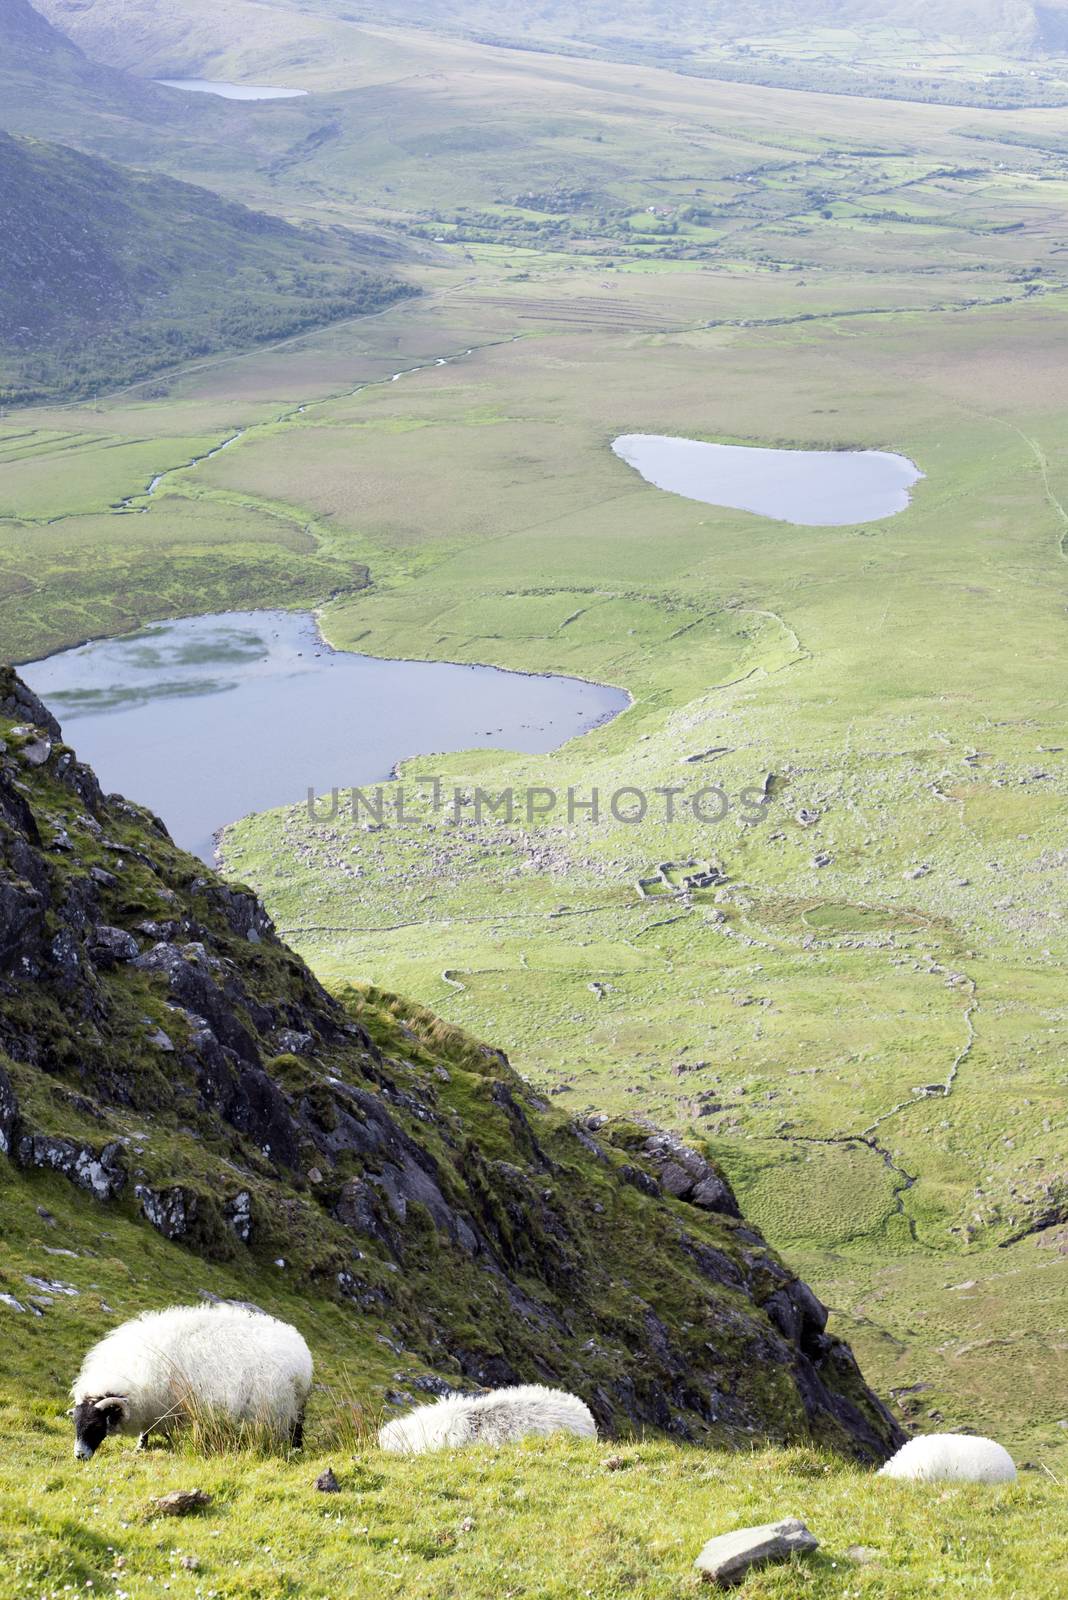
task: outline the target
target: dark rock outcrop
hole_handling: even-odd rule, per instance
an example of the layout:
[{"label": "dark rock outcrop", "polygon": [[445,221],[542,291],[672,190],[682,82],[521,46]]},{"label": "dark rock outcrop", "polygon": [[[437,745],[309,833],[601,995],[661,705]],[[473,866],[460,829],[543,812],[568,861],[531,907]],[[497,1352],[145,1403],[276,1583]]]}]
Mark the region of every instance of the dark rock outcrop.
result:
[{"label": "dark rock outcrop", "polygon": [[642,1153],[656,1172],[663,1192],[705,1210],[741,1218],[740,1207],[727,1179],[712,1162],[671,1133],[657,1131],[646,1140]]}]

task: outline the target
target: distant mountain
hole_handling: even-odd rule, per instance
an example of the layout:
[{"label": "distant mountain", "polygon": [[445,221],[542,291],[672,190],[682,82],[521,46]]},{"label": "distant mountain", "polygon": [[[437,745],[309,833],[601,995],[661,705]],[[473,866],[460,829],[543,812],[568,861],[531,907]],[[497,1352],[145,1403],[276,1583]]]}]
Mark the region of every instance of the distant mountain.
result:
[{"label": "distant mountain", "polygon": [[0,0],[0,126],[11,132],[47,132],[54,137],[73,139],[91,129],[96,146],[106,154],[122,154],[132,138],[154,138],[155,127],[185,112],[178,97],[146,81],[91,61],[82,50],[25,0]]},{"label": "distant mountain", "polygon": [[412,291],[396,277],[367,265],[367,242],[339,230],[302,229],[173,179],[126,169],[60,145],[0,134],[0,398],[9,402],[81,395],[152,373],[184,359],[225,348],[243,347],[380,307]]},{"label": "distant mountain", "polygon": [[[48,18],[90,53],[148,76],[225,75],[231,63],[241,62],[245,76],[262,70],[275,76],[304,55],[304,45],[318,30],[342,24],[381,23],[464,37],[484,43],[662,66],[670,70],[779,87],[980,105],[1061,104],[1064,82],[1051,83],[1043,71],[944,71],[945,58],[955,55],[1041,61],[1045,56],[1068,56],[1068,0],[897,0],[541,0],[534,6],[523,0],[274,0],[270,8],[239,0],[220,10],[207,0],[176,0],[164,8],[155,0],[36,0]],[[285,117],[303,125],[314,109],[306,104],[301,112],[276,108],[271,131],[279,137]],[[822,51],[815,32],[838,29],[838,43]],[[287,131],[294,148],[311,129]],[[925,70],[926,43],[938,46]]]},{"label": "distant mountain", "polygon": [[[911,29],[928,38],[956,39],[972,50],[1020,53],[1068,48],[1068,0],[943,0],[935,7],[926,0],[548,0],[532,8],[522,0],[373,0],[347,11],[413,26],[441,26],[513,38],[601,45],[642,40],[667,55],[675,46],[774,34],[803,27],[840,28],[876,26]],[[47,0],[54,10],[85,10],[76,0]],[[319,0],[312,8],[334,13],[334,0]],[[122,0],[105,0],[107,10]]]}]

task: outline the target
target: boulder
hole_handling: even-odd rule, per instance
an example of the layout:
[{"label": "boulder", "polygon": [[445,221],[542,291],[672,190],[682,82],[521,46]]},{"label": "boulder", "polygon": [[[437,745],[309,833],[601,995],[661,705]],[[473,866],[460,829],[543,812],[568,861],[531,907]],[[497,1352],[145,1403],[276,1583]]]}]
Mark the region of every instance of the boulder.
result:
[{"label": "boulder", "polygon": [[713,1211],[740,1218],[740,1207],[727,1180],[712,1163],[673,1134],[657,1131],[645,1141],[642,1154],[657,1170],[661,1185],[667,1193],[707,1211]]},{"label": "boulder", "polygon": [[104,924],[100,924],[93,928],[87,943],[89,953],[96,965],[107,968],[121,962],[136,960],[141,950],[134,936],[122,929]]},{"label": "boulder", "polygon": [[18,1144],[18,1160],[22,1166],[53,1170],[60,1173],[101,1200],[112,1200],[121,1193],[126,1183],[127,1175],[123,1161],[123,1147],[117,1140],[107,1144],[98,1152],[91,1147],[65,1138],[41,1133],[23,1135]]},{"label": "boulder", "polygon": [[753,1568],[789,1561],[794,1555],[807,1554],[817,1549],[820,1543],[801,1521],[793,1517],[773,1523],[736,1530],[713,1538],[706,1543],[695,1563],[703,1578],[722,1587],[731,1587],[741,1582]]}]

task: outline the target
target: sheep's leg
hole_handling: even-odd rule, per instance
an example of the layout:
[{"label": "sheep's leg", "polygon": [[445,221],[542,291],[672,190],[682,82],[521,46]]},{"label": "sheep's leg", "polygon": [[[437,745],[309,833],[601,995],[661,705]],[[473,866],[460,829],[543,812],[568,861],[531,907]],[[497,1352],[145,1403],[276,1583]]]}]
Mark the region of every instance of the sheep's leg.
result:
[{"label": "sheep's leg", "polygon": [[293,1423],[291,1434],[291,1447],[294,1449],[303,1449],[304,1421],[304,1415],[303,1410]]},{"label": "sheep's leg", "polygon": [[149,1449],[149,1434],[150,1430],[146,1430],[139,1435],[137,1449],[142,1451]]}]

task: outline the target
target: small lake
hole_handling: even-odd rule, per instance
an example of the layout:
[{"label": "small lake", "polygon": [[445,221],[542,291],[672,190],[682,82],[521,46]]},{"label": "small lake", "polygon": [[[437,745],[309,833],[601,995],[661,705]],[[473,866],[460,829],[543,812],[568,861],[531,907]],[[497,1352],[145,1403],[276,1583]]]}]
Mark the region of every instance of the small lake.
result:
[{"label": "small lake", "polygon": [[631,434],[614,439],[612,450],[652,485],[687,498],[803,526],[837,526],[882,520],[907,509],[910,487],[924,475],[908,458],[883,451],[815,451],[726,445],[665,436]]},{"label": "small lake", "polygon": [[434,773],[433,753],[485,747],[544,753],[612,717],[630,703],[623,691],[563,676],[527,675],[483,666],[381,659],[333,650],[323,642],[311,613],[261,612],[208,615],[151,625],[135,633],[71,649],[19,669],[26,681],[48,704],[80,757],[94,767],[105,790],[123,793],[160,814],[178,843],[211,862],[215,830],[240,816],[303,800],[310,785],[319,793],[382,782],[401,758],[427,754],[425,773]]},{"label": "small lake", "polygon": [[167,80],[152,80],[162,85],[189,92],[208,93],[235,100],[252,101],[294,98],[306,95],[306,90],[273,86],[240,84],[223,81],[192,79],[171,79]]}]

